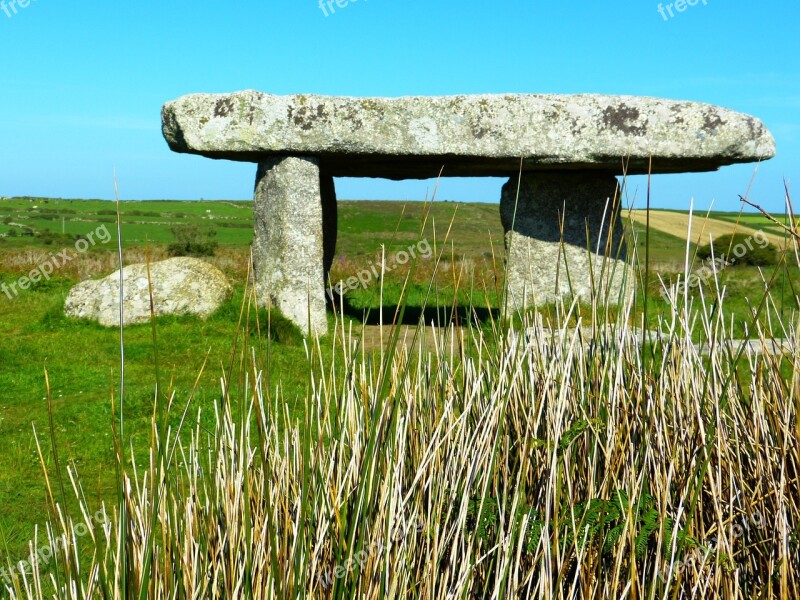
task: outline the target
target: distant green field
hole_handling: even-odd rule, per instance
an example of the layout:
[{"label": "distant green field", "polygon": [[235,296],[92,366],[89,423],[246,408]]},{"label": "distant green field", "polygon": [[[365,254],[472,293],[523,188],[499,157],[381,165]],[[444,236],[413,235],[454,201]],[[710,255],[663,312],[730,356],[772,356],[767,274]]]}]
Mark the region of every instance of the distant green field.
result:
[{"label": "distant green field", "polygon": [[[694,210],[694,217],[701,220],[707,217],[714,219],[718,219],[734,223],[738,222],[752,228],[772,228],[779,229],[781,228],[762,213],[757,211],[742,212],[736,211],[711,211],[707,212]],[[791,222],[791,218],[788,214],[778,213],[770,215],[780,222],[788,226]],[[668,212],[684,214],[688,214],[689,210],[667,209],[653,209],[662,212]]]},{"label": "distant green field", "polygon": [[[252,242],[252,203],[226,201],[204,202],[152,201],[129,201],[121,204],[121,218],[124,242],[142,244],[149,242],[159,243],[171,241],[173,237],[170,231],[171,226],[191,222],[216,231],[216,239],[220,244],[246,245]],[[72,200],[35,198],[27,199],[14,198],[0,201],[0,233],[10,237],[2,238],[10,245],[25,245],[24,240],[20,240],[29,230],[35,234],[47,231],[72,235],[84,235],[104,224],[110,229],[116,228],[116,204],[108,201],[94,200]]]},{"label": "distant green field", "polygon": [[[738,223],[751,228],[763,230],[778,235],[784,235],[784,231],[782,227],[769,219],[761,213],[744,213],[718,212],[713,212],[708,216],[733,223]],[[791,225],[791,218],[787,215],[779,214],[772,216],[787,227]]]},{"label": "distant green field", "polygon": [[[127,244],[164,243],[174,239],[170,229],[174,225],[193,223],[216,232],[216,240],[222,245],[249,245],[252,241],[253,224],[252,201],[127,201],[120,204],[123,242]],[[71,235],[83,235],[104,224],[114,230],[116,222],[116,204],[108,201],[29,198],[15,198],[0,201],[0,235],[7,236],[0,239],[8,247],[31,246],[30,236],[46,231]],[[403,240],[416,240],[424,204],[419,202],[339,201],[339,235],[340,253],[346,255],[370,254],[379,251],[381,243],[391,242],[401,249]],[[451,221],[455,217],[455,224],[450,236],[459,252],[474,254],[476,245],[491,249],[490,238],[495,245],[502,246],[503,236],[497,205],[449,203],[435,203],[430,207],[431,225],[435,224],[441,243]]]},{"label": "distant green field", "polygon": [[[253,219],[252,202],[220,200],[210,201],[126,201],[121,203],[122,236],[124,244],[167,243],[174,239],[170,228],[176,225],[193,223],[216,232],[216,239],[221,245],[246,246],[252,242]],[[46,231],[71,235],[84,235],[102,225],[114,230],[116,219],[116,204],[108,201],[35,198],[13,198],[0,201],[0,236],[0,247],[27,247],[34,243],[28,236]],[[417,237],[424,204],[419,202],[375,201],[339,201],[337,254],[347,257],[376,254],[383,244],[388,244],[387,251],[399,250]],[[502,254],[503,233],[497,204],[438,202],[428,206],[431,216],[424,236],[441,243],[453,222],[448,241],[456,254],[473,257]],[[686,245],[679,238],[658,231],[650,231],[651,257],[656,262],[683,260]],[[780,233],[780,228],[759,213],[713,212],[710,217]],[[644,228],[638,225],[633,229],[640,235]],[[644,240],[641,235],[637,246],[643,246]],[[776,215],[779,220],[785,220],[785,215]]]},{"label": "distant green field", "polygon": [[[107,201],[17,198],[0,202],[0,283],[11,283],[30,270],[41,257],[67,247],[73,238],[105,225],[114,239],[56,273],[50,281],[11,299],[0,293],[0,507],[0,558],[19,556],[37,524],[42,525],[46,516],[44,489],[31,424],[42,437],[48,430],[44,369],[49,372],[62,461],[75,467],[96,486],[86,492],[98,501],[108,500],[114,487],[109,428],[111,417],[111,391],[118,375],[118,332],[63,318],[63,301],[70,287],[83,277],[107,275],[116,268],[116,204]],[[446,315],[449,306],[496,309],[503,280],[504,241],[498,205],[437,202],[431,206],[427,227],[420,233],[424,204],[417,202],[340,201],[337,253],[333,268],[333,279],[349,277],[380,257],[382,247],[388,256],[424,238],[442,256],[436,273],[433,259],[420,263],[406,290],[407,322],[417,323],[422,305],[433,305],[437,314]],[[150,241],[154,258],[163,257],[175,224],[194,223],[214,230],[220,247],[212,261],[223,269],[236,287],[233,300],[212,319],[159,319],[158,326],[161,378],[185,400],[208,353],[209,361],[194,403],[210,416],[218,397],[221,366],[243,359],[245,349],[255,338],[235,340],[252,235],[252,203],[236,201],[148,201],[122,203],[122,236],[127,262],[144,259],[143,245]],[[147,435],[155,383],[155,352],[149,326],[130,327],[126,340],[129,434],[140,449]],[[274,391],[280,381],[283,397],[292,410],[301,415],[307,384],[308,363],[302,343],[275,340],[269,353],[260,347],[258,356]],[[649,323],[654,326],[665,303],[658,295],[658,276],[673,282],[684,260],[687,243],[679,238],[653,229],[649,236],[650,263],[661,265],[649,280]],[[759,269],[737,267],[724,270],[721,283],[727,286],[728,312],[737,317],[733,328],[740,335],[764,292]],[[381,307],[390,320],[408,272],[398,269],[384,280],[383,307],[378,280],[347,295],[353,326],[359,330],[363,309],[371,309],[370,323]],[[777,299],[789,314],[799,272],[794,269],[764,269],[766,278],[776,274]],[[648,235],[639,223],[630,230],[630,246],[642,264]],[[323,352],[332,352],[330,335],[323,343]],[[751,226],[763,217],[747,214]],[[736,218],[732,214],[716,214],[716,218]],[[51,459],[45,439],[46,461]],[[436,285],[429,297],[430,280]]]}]

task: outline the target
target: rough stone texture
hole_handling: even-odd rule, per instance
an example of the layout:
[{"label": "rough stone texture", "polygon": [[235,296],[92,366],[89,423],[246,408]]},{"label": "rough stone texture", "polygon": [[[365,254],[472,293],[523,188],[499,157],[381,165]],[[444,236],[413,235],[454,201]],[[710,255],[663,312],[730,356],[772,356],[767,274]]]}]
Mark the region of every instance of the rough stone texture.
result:
[{"label": "rough stone texture", "polygon": [[[216,267],[198,259],[186,257],[178,257],[150,264],[150,270],[155,316],[193,314],[205,319],[221,306],[231,296],[231,287],[223,273]],[[94,320],[105,326],[119,327],[119,285],[120,273],[118,271],[100,280],[85,281],[71,288],[65,302],[65,314],[70,317]],[[124,325],[149,322],[151,315],[147,268],[145,264],[134,264],[123,268]]]},{"label": "rough stone texture", "polygon": [[608,173],[548,173],[526,174],[512,178],[503,186],[500,206],[501,220],[505,230],[507,284],[511,306],[518,309],[554,302],[560,296],[570,294],[589,301],[594,293],[613,302],[624,297],[621,293],[627,258],[617,196],[617,179]]},{"label": "rough stone texture", "polygon": [[325,257],[323,241],[323,211],[320,174],[317,160],[312,158],[286,157],[272,159],[259,164],[255,192],[255,235],[253,245],[253,255],[257,294],[262,305],[270,303],[307,333],[320,336],[327,332],[326,308],[324,290],[324,273]]},{"label": "rough stone texture", "polygon": [[654,173],[714,170],[724,165],[768,159],[775,155],[774,140],[761,121],[753,117],[708,104],[643,97],[598,95],[480,95],[437,97],[359,98],[310,95],[275,96],[255,91],[244,91],[226,95],[194,94],[167,103],[162,110],[163,133],[173,151],[256,163],[277,155],[317,156],[323,173],[334,176],[369,176],[401,179],[435,177],[444,166],[444,175],[484,175],[511,176],[519,172],[521,156],[523,170],[597,169],[622,173],[622,159],[629,156],[628,173],[646,173],[651,155]]},{"label": "rough stone texture", "polygon": [[555,349],[569,346],[576,338],[582,345],[582,349],[609,348],[632,345],[640,348],[643,343],[666,344],[670,342],[670,335],[656,330],[645,330],[635,327],[629,327],[620,328],[616,325],[602,324],[598,323],[596,327],[589,326],[554,329],[545,325],[540,314],[536,314],[534,325],[526,328],[523,333],[526,341],[541,354],[552,354]]}]

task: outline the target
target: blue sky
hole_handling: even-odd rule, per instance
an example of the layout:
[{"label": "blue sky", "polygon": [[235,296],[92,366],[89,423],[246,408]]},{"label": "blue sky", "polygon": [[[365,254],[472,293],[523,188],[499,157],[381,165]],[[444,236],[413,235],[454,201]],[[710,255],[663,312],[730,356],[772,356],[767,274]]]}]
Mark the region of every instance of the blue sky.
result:
[{"label": "blue sky", "polygon": [[[761,117],[777,139],[778,157],[760,166],[751,198],[773,211],[783,211],[783,180],[797,181],[800,168],[800,4],[796,1],[706,0],[664,19],[652,0],[559,1],[519,0],[342,0],[326,17],[316,0],[122,2],[29,0],[29,6],[8,8],[10,16],[0,12],[0,195],[113,198],[112,169],[116,170],[123,199],[251,198],[256,166],[170,153],[160,133],[160,107],[164,102],[187,93],[257,89],[275,94],[304,93],[389,96],[470,93],[602,93],[648,95],[718,104]],[[692,197],[696,207],[737,211],[753,172],[753,165],[741,165],[713,173],[657,176],[651,193],[655,207],[687,208]],[[338,180],[339,198],[422,199],[434,189],[431,181]],[[444,179],[439,186],[438,199],[497,202],[502,181],[495,179]],[[637,177],[631,182],[642,205],[645,182]]]}]

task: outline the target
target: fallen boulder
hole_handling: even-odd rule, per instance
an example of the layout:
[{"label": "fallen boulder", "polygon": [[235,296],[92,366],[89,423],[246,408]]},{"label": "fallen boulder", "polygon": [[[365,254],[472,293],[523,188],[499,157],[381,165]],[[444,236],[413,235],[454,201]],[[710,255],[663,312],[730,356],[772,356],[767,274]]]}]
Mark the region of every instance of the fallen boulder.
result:
[{"label": "fallen boulder", "polygon": [[[155,315],[195,315],[205,319],[218,309],[230,297],[232,289],[224,274],[216,267],[198,259],[186,257],[177,257],[149,264]],[[120,271],[101,279],[84,281],[71,289],[65,301],[65,312],[68,317],[93,320],[107,327],[119,326]],[[147,266],[143,263],[126,266],[123,270],[124,325],[149,322],[151,316]]]}]

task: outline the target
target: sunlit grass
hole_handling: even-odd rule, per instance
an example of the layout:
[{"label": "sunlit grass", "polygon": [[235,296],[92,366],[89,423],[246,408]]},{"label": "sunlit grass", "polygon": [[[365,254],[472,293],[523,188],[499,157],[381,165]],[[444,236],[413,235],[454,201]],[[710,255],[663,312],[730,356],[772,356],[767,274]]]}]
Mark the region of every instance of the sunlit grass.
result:
[{"label": "sunlit grass", "polygon": [[[243,316],[229,360],[204,366],[220,378],[211,416],[193,406],[200,387],[156,392],[148,440],[139,439],[136,453],[115,437],[120,471],[119,502],[96,503],[76,467],[63,465],[60,484],[52,462],[61,434],[38,429],[51,517],[29,548],[39,563],[10,575],[5,591],[13,597],[182,598],[795,598],[800,596],[800,360],[797,313],[787,309],[785,292],[768,273],[760,280],[765,293],[736,318],[753,338],[784,337],[789,352],[777,355],[732,351],[726,342],[736,335],[728,305],[740,301],[715,280],[709,288],[659,301],[645,323],[643,307],[654,308],[651,284],[611,309],[601,297],[588,307],[566,302],[504,320],[490,311],[485,322],[464,321],[430,329],[409,352],[391,332],[380,352],[363,352],[358,323],[337,314],[334,332],[325,340],[306,341],[303,362],[308,384],[304,410],[298,412],[269,363],[283,350],[264,331],[263,315],[256,318],[248,290],[238,296]],[[431,262],[413,264],[405,273],[421,309],[444,298],[468,305],[485,293],[482,305],[498,308],[503,284],[476,285],[442,249]],[[409,284],[400,279],[391,295],[374,294],[408,311]],[[636,334],[650,327],[663,334],[640,348]],[[377,306],[364,291],[359,307]],[[417,282],[419,268],[431,284]],[[64,508],[64,495],[71,496],[69,515]]]}]

